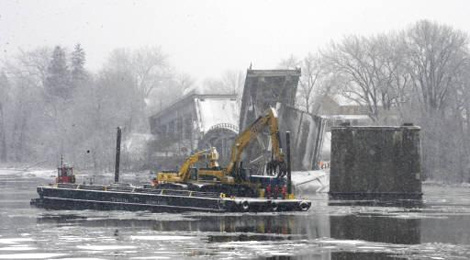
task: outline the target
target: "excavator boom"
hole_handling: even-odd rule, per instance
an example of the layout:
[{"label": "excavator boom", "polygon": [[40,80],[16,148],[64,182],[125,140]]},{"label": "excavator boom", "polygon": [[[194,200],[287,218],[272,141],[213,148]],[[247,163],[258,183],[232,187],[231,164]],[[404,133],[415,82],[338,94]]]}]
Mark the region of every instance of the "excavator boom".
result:
[{"label": "excavator boom", "polygon": [[269,162],[272,164],[274,162],[280,164],[284,162],[284,158],[281,148],[277,114],[274,108],[270,107],[265,113],[265,115],[260,117],[238,136],[234,143],[232,147],[231,159],[228,166],[226,170],[228,174],[232,174],[233,176],[234,169],[240,161],[243,152],[247,145],[253,141],[266,126],[269,126],[270,136],[271,136],[272,150],[274,158],[273,162]]}]

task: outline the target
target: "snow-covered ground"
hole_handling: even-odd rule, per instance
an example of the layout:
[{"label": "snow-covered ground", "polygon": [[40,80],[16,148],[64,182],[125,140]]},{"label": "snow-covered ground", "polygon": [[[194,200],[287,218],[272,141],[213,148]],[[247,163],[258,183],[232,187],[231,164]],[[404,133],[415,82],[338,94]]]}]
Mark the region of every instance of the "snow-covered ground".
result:
[{"label": "snow-covered ground", "polygon": [[57,170],[55,169],[51,169],[29,168],[0,168],[0,177],[4,178],[8,176],[8,177],[13,178],[29,178],[33,177],[42,178],[46,179],[55,178],[57,174]]}]

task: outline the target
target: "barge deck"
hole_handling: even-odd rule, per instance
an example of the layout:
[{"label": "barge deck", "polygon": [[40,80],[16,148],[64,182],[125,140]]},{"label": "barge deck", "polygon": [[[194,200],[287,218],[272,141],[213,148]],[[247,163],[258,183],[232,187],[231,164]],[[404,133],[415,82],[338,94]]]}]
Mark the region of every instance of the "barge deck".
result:
[{"label": "barge deck", "polygon": [[31,205],[47,209],[69,209],[78,210],[85,209],[108,210],[146,211],[157,212],[182,212],[189,211],[212,212],[274,212],[297,211],[305,211],[309,209],[312,201],[296,199],[292,199],[237,197],[225,197],[222,193],[190,191],[186,190],[159,189],[147,187],[122,186],[110,185],[110,186],[98,185],[56,184],[52,186],[40,186],[36,189],[40,197],[31,200]]}]

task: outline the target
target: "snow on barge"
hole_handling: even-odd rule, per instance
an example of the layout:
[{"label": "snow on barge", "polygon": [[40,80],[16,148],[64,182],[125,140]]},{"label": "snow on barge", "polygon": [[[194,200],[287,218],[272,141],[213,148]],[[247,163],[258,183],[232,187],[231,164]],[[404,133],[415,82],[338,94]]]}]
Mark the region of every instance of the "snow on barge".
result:
[{"label": "snow on barge", "polygon": [[[178,171],[169,171],[159,172],[151,185],[147,185],[140,187],[119,183],[119,165],[121,132],[118,127],[116,154],[115,183],[110,185],[83,185],[75,184],[75,177],[72,168],[62,164],[58,169],[58,175],[55,185],[40,186],[36,189],[40,197],[31,200],[31,205],[48,209],[75,209],[118,210],[164,212],[200,211],[209,212],[266,212],[305,211],[309,209],[312,201],[296,199],[292,191],[291,183],[290,156],[290,135],[286,132],[287,152],[287,163],[284,158],[281,147],[277,122],[277,116],[274,109],[270,108],[264,116],[258,118],[249,128],[242,132],[236,140],[232,148],[232,157],[228,167],[224,168],[218,166],[218,154],[214,147],[208,150],[196,152],[187,159]],[[272,153],[272,159],[266,166],[268,175],[250,175],[247,170],[242,167],[241,156],[244,148],[253,141],[263,128],[268,126],[271,135]],[[210,160],[210,168],[192,168],[199,160]]]}]

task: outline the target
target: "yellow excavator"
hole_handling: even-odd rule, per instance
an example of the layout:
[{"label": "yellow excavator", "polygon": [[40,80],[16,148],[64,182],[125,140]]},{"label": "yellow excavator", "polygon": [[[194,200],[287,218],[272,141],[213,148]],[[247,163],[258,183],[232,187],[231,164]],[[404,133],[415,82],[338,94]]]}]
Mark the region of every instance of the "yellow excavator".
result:
[{"label": "yellow excavator", "polygon": [[276,173],[278,177],[284,176],[286,172],[285,162],[281,147],[277,114],[274,108],[269,107],[263,116],[261,116],[256,120],[245,130],[237,137],[232,147],[231,159],[226,169],[226,173],[238,179],[242,179],[240,165],[241,156],[246,147],[263,131],[265,127],[269,127],[272,150],[272,160],[269,161],[266,168],[268,175],[272,175]]},{"label": "yellow excavator", "polygon": [[220,168],[218,163],[219,155],[215,147],[212,147],[209,149],[196,152],[188,157],[182,165],[179,171],[169,171],[159,172],[157,175],[157,180],[159,183],[170,182],[183,183],[188,181],[191,179],[195,180],[197,176],[191,175],[191,167],[198,162],[202,160],[208,160],[209,162],[208,168],[216,170]]},{"label": "yellow excavator", "polygon": [[[183,164],[178,172],[172,171],[159,172],[157,175],[158,184],[153,186],[173,184],[188,184],[192,187],[199,187],[200,190],[207,191],[220,191],[229,194],[234,193],[256,193],[256,191],[266,180],[257,179],[247,175],[245,170],[242,166],[241,157],[244,150],[267,126],[271,135],[272,159],[266,164],[266,172],[270,175],[276,175],[277,180],[285,175],[287,169],[281,147],[277,114],[273,108],[269,108],[265,113],[252,123],[249,127],[239,134],[232,146],[230,162],[226,168],[219,167],[217,162],[218,154],[214,146],[207,150],[197,152],[190,156]],[[209,167],[205,168],[191,169],[193,165],[203,159],[210,160]],[[271,179],[267,182],[273,182]]]}]

